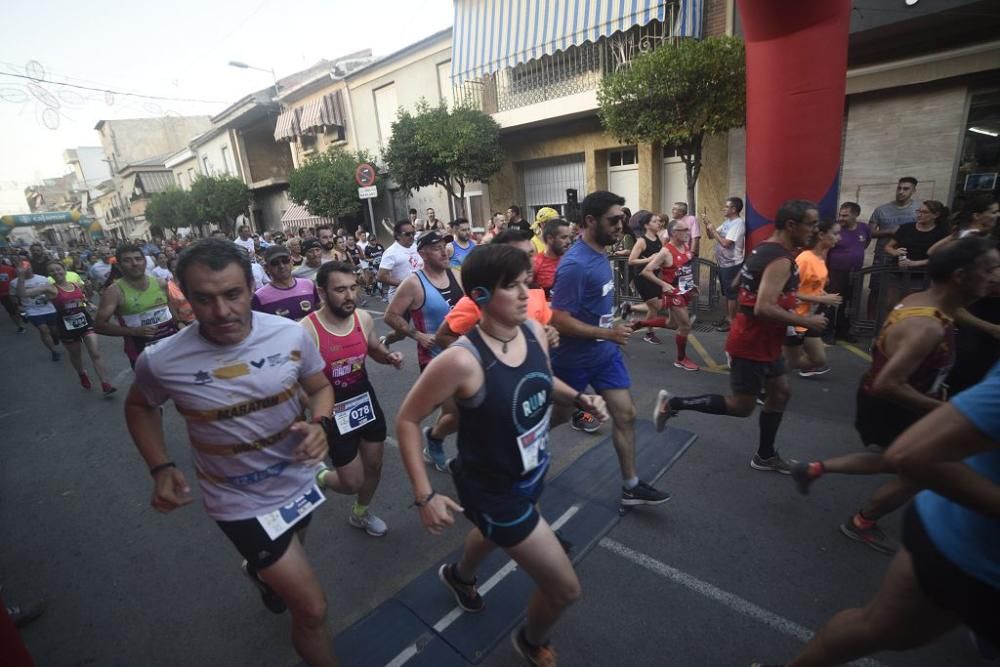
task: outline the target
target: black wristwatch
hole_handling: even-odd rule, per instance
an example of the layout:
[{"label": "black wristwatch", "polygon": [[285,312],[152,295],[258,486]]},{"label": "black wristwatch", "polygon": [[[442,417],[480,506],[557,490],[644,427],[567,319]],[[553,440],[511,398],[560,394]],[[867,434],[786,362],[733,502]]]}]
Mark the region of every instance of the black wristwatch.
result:
[{"label": "black wristwatch", "polygon": [[321,417],[313,417],[312,423],[320,425],[328,436],[337,435],[338,431],[334,420],[328,416],[323,416]]}]

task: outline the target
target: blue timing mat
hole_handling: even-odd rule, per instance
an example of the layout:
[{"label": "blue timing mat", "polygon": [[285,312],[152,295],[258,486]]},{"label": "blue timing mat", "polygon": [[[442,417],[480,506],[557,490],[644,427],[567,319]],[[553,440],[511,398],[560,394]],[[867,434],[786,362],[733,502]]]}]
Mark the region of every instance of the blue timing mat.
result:
[{"label": "blue timing mat", "polygon": [[[438,579],[439,562],[413,580],[395,595],[338,635],[335,643],[343,665],[464,667],[480,663],[500,642],[505,640],[522,617],[534,583],[498,549],[484,564],[477,576],[486,605],[482,612],[470,615],[457,609],[453,596]],[[560,523],[559,535],[572,544],[571,559],[576,565],[620,519],[619,505],[621,477],[611,437],[603,439],[547,483],[541,501],[542,514],[550,524]],[[642,478],[654,482],[667,471],[697,438],[692,432],[673,428],[657,434],[651,421],[636,421],[637,466]],[[642,512],[669,512],[669,505],[636,509]],[[442,562],[455,562],[461,551],[455,551]]]}]

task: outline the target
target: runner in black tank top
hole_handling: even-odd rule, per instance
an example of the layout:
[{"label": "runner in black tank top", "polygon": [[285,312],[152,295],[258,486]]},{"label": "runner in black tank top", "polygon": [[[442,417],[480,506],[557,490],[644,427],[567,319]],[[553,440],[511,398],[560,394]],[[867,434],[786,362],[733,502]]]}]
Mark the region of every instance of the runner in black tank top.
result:
[{"label": "runner in black tank top", "polygon": [[[477,568],[498,545],[540,584],[526,624],[516,630],[511,638],[517,651],[537,664],[554,656],[547,643],[548,634],[564,609],[580,595],[580,586],[570,562],[551,528],[535,507],[549,462],[547,448],[549,415],[553,403],[580,406],[606,421],[607,413],[601,397],[579,394],[551,374],[544,331],[536,322],[526,322],[530,261],[526,253],[507,244],[475,247],[463,264],[464,291],[480,306],[482,318],[478,327],[435,358],[427,367],[405,399],[396,419],[399,445],[423,523],[434,535],[453,523],[453,512],[462,511],[475,526],[466,538],[464,551],[458,563],[443,565],[438,574],[464,611],[480,612],[485,604],[475,587]],[[461,505],[432,489],[421,456],[420,422],[447,399],[455,399],[460,409],[458,456],[451,466]]]},{"label": "runner in black tank top", "polygon": [[667,319],[658,315],[662,305],[662,290],[659,285],[645,278],[640,275],[645,266],[657,256],[662,248],[659,233],[663,226],[661,217],[656,214],[651,214],[647,211],[640,211],[633,216],[642,226],[643,234],[633,247],[628,260],[629,270],[632,274],[634,287],[647,307],[646,320],[653,320],[642,340],[652,344],[662,344],[654,332],[653,326],[667,327]]},{"label": "runner in black tank top", "polygon": [[780,456],[775,446],[776,435],[790,396],[788,377],[781,351],[785,327],[791,325],[821,332],[828,323],[823,315],[798,315],[793,310],[798,279],[792,254],[794,249],[804,247],[817,228],[819,217],[818,204],[804,200],[788,200],[777,209],[774,233],[748,256],[741,273],[740,310],[731,326],[726,349],[731,356],[730,395],[673,396],[665,389],[660,391],[654,411],[654,420],[658,430],[662,430],[667,420],[681,410],[691,410],[705,413],[741,417],[751,417],[756,407],[756,399],[762,390],[766,391],[766,399],[759,416],[759,438],[757,450],[749,464],[752,469],[791,474],[791,463]]}]

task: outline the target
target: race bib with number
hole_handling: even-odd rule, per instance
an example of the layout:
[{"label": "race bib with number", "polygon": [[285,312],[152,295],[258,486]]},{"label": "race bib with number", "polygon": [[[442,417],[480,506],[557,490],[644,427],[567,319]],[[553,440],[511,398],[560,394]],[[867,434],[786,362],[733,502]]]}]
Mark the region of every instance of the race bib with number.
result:
[{"label": "race bib with number", "polygon": [[612,328],[614,320],[614,313],[608,313],[600,316],[598,326],[602,328]]},{"label": "race bib with number", "polygon": [[374,421],[376,417],[369,391],[365,393],[338,403],[334,406],[333,418],[341,435],[345,435]]},{"label": "race bib with number", "polygon": [[678,272],[678,287],[680,292],[685,293],[690,291],[695,287],[693,275],[690,266],[687,265]]},{"label": "race bib with number", "polygon": [[308,515],[326,500],[325,495],[314,485],[308,491],[277,510],[258,516],[257,520],[272,540],[276,539]]},{"label": "race bib with number", "polygon": [[517,441],[519,451],[524,472],[529,472],[535,469],[539,464],[545,460],[549,434],[549,427],[551,408],[549,408],[542,420],[528,431],[518,436]]},{"label": "race bib with number", "polygon": [[65,329],[69,331],[79,329],[86,327],[88,322],[86,313],[81,312],[69,315],[64,315],[62,319]]},{"label": "race bib with number", "polygon": [[168,306],[164,305],[150,309],[139,314],[127,315],[123,317],[126,326],[131,327],[157,326],[168,322],[173,318]]}]

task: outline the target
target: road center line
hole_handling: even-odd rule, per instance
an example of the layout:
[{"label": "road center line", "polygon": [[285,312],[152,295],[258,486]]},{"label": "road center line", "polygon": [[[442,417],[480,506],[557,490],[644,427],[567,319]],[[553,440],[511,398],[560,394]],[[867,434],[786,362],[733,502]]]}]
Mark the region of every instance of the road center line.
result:
[{"label": "road center line", "polygon": [[[610,538],[604,538],[599,541],[600,546],[654,573],[683,586],[705,597],[720,603],[736,612],[760,622],[783,634],[790,636],[804,643],[813,637],[813,632],[808,629],[742,598],[630,548]],[[881,663],[870,658],[865,658],[849,663],[863,667],[886,667]]]},{"label": "road center line", "polygon": [[[477,589],[483,597],[507,576],[517,568],[517,562],[510,560]],[[456,620],[461,617],[464,611],[456,605],[451,611],[434,624],[433,628],[436,633],[443,633]],[[413,643],[397,655],[394,659],[387,663],[385,667],[399,667],[404,664],[418,653],[417,643]],[[577,503],[570,507],[557,519],[550,525],[553,531],[560,529],[581,509]]]}]

